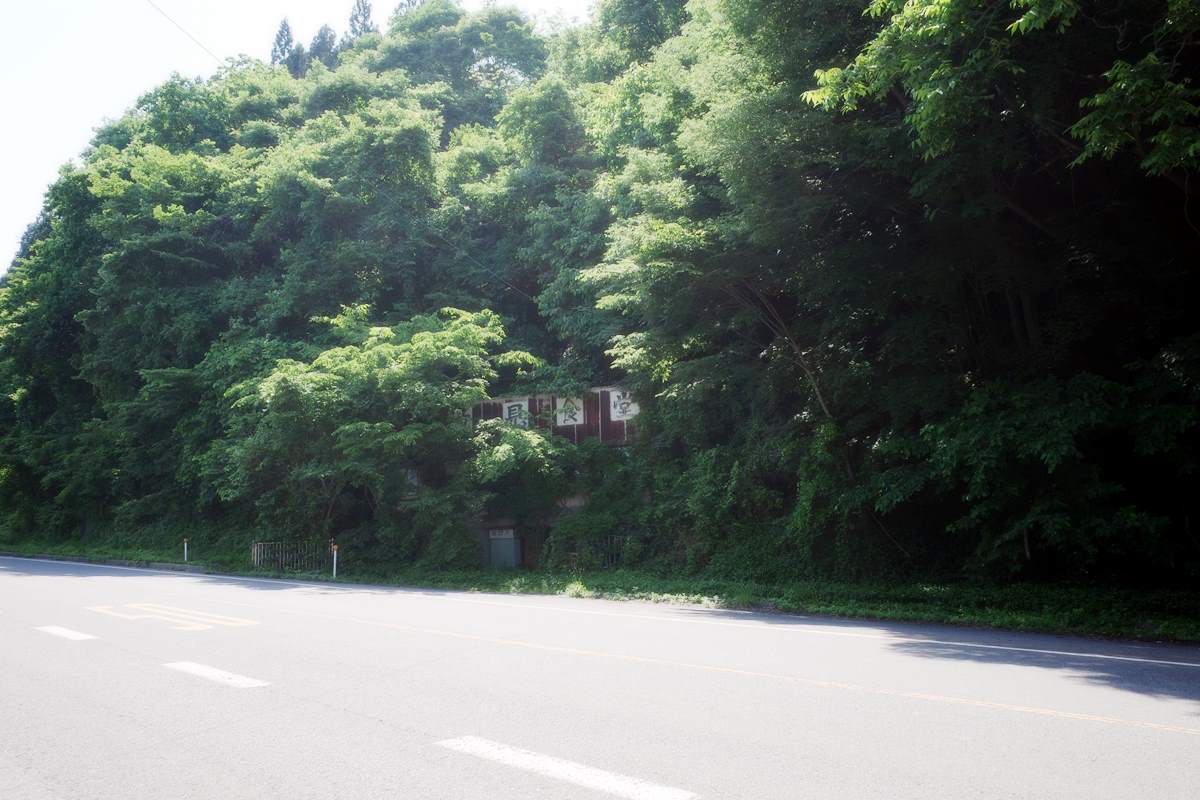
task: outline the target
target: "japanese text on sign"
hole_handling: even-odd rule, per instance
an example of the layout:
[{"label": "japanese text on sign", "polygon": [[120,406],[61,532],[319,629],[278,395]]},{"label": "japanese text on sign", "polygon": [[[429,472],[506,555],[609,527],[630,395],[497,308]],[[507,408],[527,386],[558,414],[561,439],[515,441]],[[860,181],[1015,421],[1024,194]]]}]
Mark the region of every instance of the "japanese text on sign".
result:
[{"label": "japanese text on sign", "polygon": [[580,425],[584,423],[583,403],[582,398],[556,398],[555,422],[557,426]]},{"label": "japanese text on sign", "polygon": [[634,402],[630,392],[622,390],[612,390],[610,393],[610,418],[615,421],[623,421],[635,417],[639,411],[638,403]]}]

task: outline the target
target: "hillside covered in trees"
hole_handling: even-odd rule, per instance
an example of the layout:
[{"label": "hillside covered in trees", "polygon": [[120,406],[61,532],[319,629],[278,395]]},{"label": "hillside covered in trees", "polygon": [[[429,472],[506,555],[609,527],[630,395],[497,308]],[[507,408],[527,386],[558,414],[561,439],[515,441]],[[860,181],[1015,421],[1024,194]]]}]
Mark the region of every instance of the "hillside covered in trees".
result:
[{"label": "hillside covered in trees", "polygon": [[[625,561],[654,571],[768,579],[971,575],[1007,579],[1181,583],[1200,577],[1197,458],[1200,388],[1200,2],[1189,0],[602,0],[591,24],[544,36],[512,9],[467,13],[450,0],[406,2],[385,20],[361,1],[345,36],[325,28],[304,48],[282,27],[270,61],[233,61],[208,80],[177,77],[148,92],[125,116],[100,128],[82,159],[63,168],[0,291],[0,541],[208,542],[234,548],[261,538],[336,536],[346,550],[381,565],[477,563],[472,522],[488,512],[546,532],[549,564],[605,535],[626,535]],[[573,394],[599,384],[630,388],[640,403],[637,442],[619,449],[465,416],[474,403],[505,393]],[[587,505],[562,514],[560,500],[585,493]]]}]

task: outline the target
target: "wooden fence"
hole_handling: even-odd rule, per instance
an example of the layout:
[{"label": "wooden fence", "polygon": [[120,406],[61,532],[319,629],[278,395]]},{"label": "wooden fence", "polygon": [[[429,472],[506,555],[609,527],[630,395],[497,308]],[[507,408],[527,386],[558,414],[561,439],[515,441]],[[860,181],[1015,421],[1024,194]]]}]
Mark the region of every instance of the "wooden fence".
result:
[{"label": "wooden fence", "polygon": [[323,571],[329,568],[331,561],[333,540],[305,540],[307,541],[254,542],[251,548],[251,559],[254,568],[274,570],[279,572],[294,571]]}]

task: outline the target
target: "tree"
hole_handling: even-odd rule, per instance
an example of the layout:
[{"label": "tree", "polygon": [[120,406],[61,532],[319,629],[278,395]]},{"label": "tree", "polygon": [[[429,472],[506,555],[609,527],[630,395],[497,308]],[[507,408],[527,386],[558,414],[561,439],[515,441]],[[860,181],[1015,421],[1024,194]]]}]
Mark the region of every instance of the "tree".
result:
[{"label": "tree", "polygon": [[[51,232],[50,220],[44,208],[35,221],[28,225],[20,238],[15,256],[5,273],[16,266],[18,262],[31,255],[33,246],[38,242],[46,238]],[[0,274],[0,281],[4,278]]]},{"label": "tree", "polygon": [[[283,22],[270,67],[247,58],[202,81],[172,76],[98,133],[76,164],[65,167],[0,288],[0,535],[105,537],[155,546],[187,530],[336,534],[381,565],[469,561],[468,521],[485,512],[549,529],[567,553],[618,530],[642,560],[659,568],[761,580],[986,574],[1001,578],[1194,583],[1200,563],[1193,484],[1200,444],[1200,323],[1186,299],[1200,295],[1195,260],[1196,61],[1194,0],[1122,0],[1104,5],[1055,0],[689,0],[607,0],[592,23],[547,40],[514,10],[468,12],[452,0],[403,3],[383,34],[368,31],[369,5],[357,3],[354,48],[333,60],[328,27],[305,49]],[[575,395],[594,385],[631,387],[641,405],[635,445],[574,447],[534,429],[469,423],[462,411],[486,395]],[[592,507],[553,519],[558,498],[586,490]]]},{"label": "tree", "polygon": [[372,4],[367,0],[355,0],[350,16],[347,33],[347,38],[352,41],[368,33],[374,33],[379,30],[372,20]]},{"label": "tree", "polygon": [[[391,20],[395,20],[417,10],[430,0],[399,0],[393,8],[391,16]],[[436,3],[439,0],[432,0]]]},{"label": "tree", "polygon": [[[1018,0],[999,8],[970,0],[873,3],[867,9],[883,26],[847,65],[818,71],[818,87],[806,93],[811,103],[849,110],[898,90],[908,98],[905,114],[918,146],[927,159],[939,156],[983,120],[1002,112],[1030,128],[1030,134],[1057,146],[1077,164],[1094,157],[1112,158],[1126,148],[1133,149],[1147,173],[1169,177],[1186,193],[1185,176],[1200,166],[1200,134],[1195,121],[1200,117],[1200,90],[1193,86],[1196,64],[1189,52],[1200,29],[1200,5],[1193,0],[1126,0],[1110,3],[1095,13],[1085,13],[1079,3],[1054,0]],[[1063,120],[1082,146],[1065,138],[1050,119]],[[1108,86],[1097,92],[1095,82],[1081,77],[1102,74]],[[1051,81],[1050,93],[1039,92],[1039,83]]]},{"label": "tree", "polygon": [[529,460],[548,458],[544,435],[505,427],[480,437],[465,412],[488,396],[487,387],[501,367],[533,363],[530,355],[497,351],[505,336],[497,315],[446,309],[390,327],[368,324],[365,307],[357,307],[325,320],[342,344],[323,351],[309,362],[283,360],[266,376],[239,386],[225,450],[229,457],[225,497],[253,499],[264,526],[316,536],[356,529],[358,548],[373,548],[408,561],[421,558],[440,563],[478,563],[465,523],[486,499],[486,487]]},{"label": "tree", "polygon": [[597,23],[608,38],[615,42],[633,59],[642,60],[648,57],[652,49],[678,33],[687,15],[684,0],[604,0],[599,4]]},{"label": "tree", "polygon": [[544,79],[534,85],[517,90],[497,118],[499,128],[505,139],[519,148],[523,154],[535,160],[550,163],[557,163],[575,153],[583,146],[584,133],[565,87],[559,82],[552,79]]},{"label": "tree", "polygon": [[296,44],[288,55],[284,62],[290,74],[295,78],[302,78],[307,72],[312,60],[311,56],[306,50],[303,44]]},{"label": "tree", "polygon": [[293,37],[288,20],[285,17],[281,22],[275,38],[270,57],[270,63],[278,65],[285,65],[293,50],[294,44]]},{"label": "tree", "polygon": [[337,64],[338,45],[336,34],[332,28],[327,25],[322,25],[313,39],[308,50],[309,60],[323,63],[327,67],[331,69],[335,68]]}]

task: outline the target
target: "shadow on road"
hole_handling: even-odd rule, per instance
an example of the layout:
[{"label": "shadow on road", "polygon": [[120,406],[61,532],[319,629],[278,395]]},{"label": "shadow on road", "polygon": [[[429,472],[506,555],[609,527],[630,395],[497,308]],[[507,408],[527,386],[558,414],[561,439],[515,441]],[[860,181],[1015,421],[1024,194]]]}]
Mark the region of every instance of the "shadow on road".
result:
[{"label": "shadow on road", "polygon": [[144,577],[165,575],[191,579],[201,583],[228,586],[234,586],[265,591],[292,591],[303,589],[314,594],[375,594],[379,595],[398,594],[441,596],[461,593],[447,590],[410,588],[367,584],[338,584],[307,580],[303,576],[281,577],[228,576],[168,569],[156,570],[152,567],[120,567],[111,565],[52,560],[34,560],[27,558],[0,556],[0,577],[79,577],[83,578]]},{"label": "shadow on road", "polygon": [[1184,699],[1198,704],[1192,713],[1200,717],[1200,646],[1098,639],[944,625],[705,609],[685,609],[686,613],[713,619],[760,622],[774,626],[818,628],[837,635],[883,637],[891,651],[918,658],[941,659],[1069,671],[1079,681],[1155,697]]},{"label": "shadow on road", "polygon": [[[687,619],[817,630],[836,638],[880,640],[893,652],[917,658],[938,659],[1009,665],[1036,670],[1062,670],[1072,672],[1072,679],[1143,695],[1187,700],[1198,704],[1193,714],[1200,716],[1200,647],[1084,638],[944,625],[727,610],[682,606],[649,606],[636,602],[620,603],[622,612],[632,615],[667,615]],[[67,561],[38,561],[0,556],[0,577],[147,578],[166,573],[204,584],[239,587],[261,591],[301,591],[307,594],[349,596],[464,596],[465,591],[350,584],[327,584],[296,579],[262,579],[167,571],[160,573]],[[583,602],[599,606],[607,601],[568,601],[560,597],[526,597],[532,602]],[[518,603],[516,596],[502,595]]]},{"label": "shadow on road", "polygon": [[[1145,661],[1126,661],[1102,658],[1081,654],[1032,652],[1024,650],[1001,650],[943,642],[902,641],[889,645],[895,651],[917,657],[1011,665],[1036,669],[1066,670],[1074,673],[1074,678],[1087,683],[1157,697],[1182,699],[1200,703],[1200,667],[1165,663],[1155,663],[1150,660],[1195,662],[1197,653],[1179,653],[1173,647],[1161,652],[1154,650],[1131,657],[1149,659]],[[1191,712],[1200,717],[1200,704]],[[1189,654],[1190,659],[1181,657]]]}]

